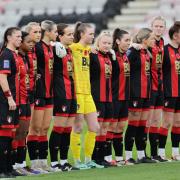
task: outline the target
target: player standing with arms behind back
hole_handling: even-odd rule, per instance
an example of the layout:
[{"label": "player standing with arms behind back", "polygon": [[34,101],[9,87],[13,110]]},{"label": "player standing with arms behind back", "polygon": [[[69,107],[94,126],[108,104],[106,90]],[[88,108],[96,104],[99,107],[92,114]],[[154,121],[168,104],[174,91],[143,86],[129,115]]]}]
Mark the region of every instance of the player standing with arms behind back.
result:
[{"label": "player standing with arms behind back", "polygon": [[[74,43],[69,47],[72,51],[74,66],[74,78],[75,86],[77,101],[77,108],[78,106],[77,114],[71,135],[71,141],[70,145],[75,161],[75,167],[82,169],[87,169],[93,167],[98,167],[96,163],[94,163],[91,159],[94,148],[96,134],[99,130],[99,125],[97,120],[97,116],[96,109],[91,93],[90,78],[89,58],[89,54],[91,49],[90,46],[94,38],[94,28],[89,24],[79,22],[76,25],[74,35]],[[80,134],[83,128],[83,123],[84,119],[86,121],[88,128],[87,133],[85,137],[85,164],[82,163],[80,159]]]},{"label": "player standing with arms behind back", "polygon": [[163,162],[166,160],[164,160],[159,156],[158,155],[158,146],[159,132],[159,128],[162,116],[163,100],[164,99],[163,94],[163,87],[162,72],[162,68],[164,52],[164,41],[162,37],[163,34],[165,30],[166,24],[166,23],[163,17],[159,16],[154,18],[151,24],[152,29],[155,39],[155,45],[151,48],[149,48],[150,51],[152,55],[151,64],[151,89],[150,108],[150,112],[146,130],[149,135],[150,146],[151,156],[153,159],[159,162]]},{"label": "player standing with arms behind back", "polygon": [[180,138],[180,84],[179,86],[180,78],[180,21],[177,21],[170,27],[169,32],[170,43],[166,45],[164,51],[163,72],[163,77],[164,99],[163,120],[163,121],[161,125],[159,139],[159,156],[164,159],[167,160],[165,153],[165,147],[168,134],[168,131],[172,124],[171,136],[172,146],[172,159],[175,160],[180,160],[179,146]]},{"label": "player standing with arms behind back", "polygon": [[57,35],[57,27],[55,23],[46,19],[45,21],[41,22],[42,38],[40,42],[36,44],[35,48],[37,59],[37,74],[36,83],[35,102],[35,106],[34,110],[33,119],[29,129],[28,140],[28,149],[29,147],[31,152],[30,157],[33,169],[38,169],[43,171],[41,172],[48,172],[53,170],[48,167],[47,161],[48,149],[48,141],[47,134],[50,124],[52,118],[53,102],[53,89],[52,85],[53,77],[53,65],[54,59],[52,46],[50,45],[50,41],[56,41]]}]

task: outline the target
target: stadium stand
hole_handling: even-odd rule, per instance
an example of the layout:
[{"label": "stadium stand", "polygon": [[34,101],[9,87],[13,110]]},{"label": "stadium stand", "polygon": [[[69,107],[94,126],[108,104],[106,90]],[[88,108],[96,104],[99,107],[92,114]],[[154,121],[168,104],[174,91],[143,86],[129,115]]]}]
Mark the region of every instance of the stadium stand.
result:
[{"label": "stadium stand", "polygon": [[58,22],[75,23],[76,21],[89,22],[96,24],[96,32],[99,33],[103,29],[108,29],[112,30],[116,27],[120,27],[128,30],[133,29],[137,29],[141,27],[146,26],[151,18],[156,15],[160,15],[164,16],[167,20],[167,26],[169,26],[175,19],[176,21],[180,14],[179,8],[180,8],[180,0],[115,0],[68,0],[64,1],[60,0],[9,0],[0,0],[0,38],[7,27],[12,26],[22,26],[26,24],[31,21],[35,21],[39,22],[45,19],[49,19],[55,21],[57,24]]}]

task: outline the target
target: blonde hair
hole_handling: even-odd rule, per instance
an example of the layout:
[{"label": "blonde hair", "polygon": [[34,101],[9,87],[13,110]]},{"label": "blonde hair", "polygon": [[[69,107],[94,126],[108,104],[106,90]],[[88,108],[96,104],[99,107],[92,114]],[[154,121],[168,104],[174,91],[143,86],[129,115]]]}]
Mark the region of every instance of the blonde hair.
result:
[{"label": "blonde hair", "polygon": [[155,21],[158,20],[163,21],[165,26],[166,26],[166,21],[163,16],[156,16],[156,18],[155,16],[151,22],[151,27],[152,27]]},{"label": "blonde hair", "polygon": [[25,26],[24,31],[28,33],[31,31],[33,26],[40,26],[40,24],[36,22],[31,22],[29,23]]},{"label": "blonde hair", "polygon": [[[99,42],[102,38],[106,36],[107,37],[113,38],[112,37],[112,36],[110,32],[108,31],[103,31],[96,37],[94,45],[97,50],[99,47]],[[112,40],[113,40],[113,39],[112,38]]]},{"label": "blonde hair", "polygon": [[152,32],[152,30],[148,28],[141,28],[138,32],[134,37],[133,39],[133,43],[143,43],[141,42],[145,39],[148,39],[150,36]]},{"label": "blonde hair", "polygon": [[45,31],[51,32],[53,28],[54,25],[56,25],[53,21],[47,20],[45,20],[41,22],[42,36],[43,39]]}]

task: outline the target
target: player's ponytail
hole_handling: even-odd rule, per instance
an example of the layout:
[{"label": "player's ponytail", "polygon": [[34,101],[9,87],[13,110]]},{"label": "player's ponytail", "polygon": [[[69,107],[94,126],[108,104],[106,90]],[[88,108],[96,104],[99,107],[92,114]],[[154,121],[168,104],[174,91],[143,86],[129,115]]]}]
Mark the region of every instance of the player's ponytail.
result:
[{"label": "player's ponytail", "polygon": [[148,28],[141,28],[136,35],[135,35],[133,39],[133,43],[137,43],[138,44],[142,43],[144,39],[148,39],[150,36],[152,32],[152,30]]},{"label": "player's ponytail", "polygon": [[52,31],[54,25],[56,25],[53,21],[47,20],[45,20],[41,22],[42,35],[41,38],[44,38],[45,32],[48,31],[48,32]]},{"label": "player's ponytail", "polygon": [[81,27],[82,22],[77,22],[75,27],[74,36],[74,42],[77,43],[79,42],[81,38],[80,33],[81,33],[79,29],[80,25]]},{"label": "player's ponytail", "polygon": [[118,51],[118,47],[117,40],[121,40],[124,34],[130,34],[128,32],[119,28],[116,28],[113,33],[113,44],[112,48],[116,51]]},{"label": "player's ponytail", "polygon": [[80,41],[81,37],[81,33],[84,33],[86,30],[86,28],[91,28],[92,26],[91,25],[87,23],[77,22],[75,27],[74,36],[74,43],[78,43]]}]

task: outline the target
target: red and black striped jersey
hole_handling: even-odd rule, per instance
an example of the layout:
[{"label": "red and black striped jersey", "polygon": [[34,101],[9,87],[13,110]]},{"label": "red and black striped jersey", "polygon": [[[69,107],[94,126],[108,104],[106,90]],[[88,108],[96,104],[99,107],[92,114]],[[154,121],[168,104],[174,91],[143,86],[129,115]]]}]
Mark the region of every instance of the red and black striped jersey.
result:
[{"label": "red and black striped jersey", "polygon": [[97,54],[90,53],[90,75],[91,87],[91,91],[94,101],[101,102],[112,102],[112,66],[109,54],[105,54],[99,51]]},{"label": "red and black striped jersey", "polygon": [[29,95],[30,85],[29,76],[29,72],[30,68],[29,70],[28,57],[26,55],[24,56],[20,54],[19,55],[19,63],[20,79],[20,94],[19,92],[20,96],[20,104],[27,104]]},{"label": "red and black striped jersey", "polygon": [[158,42],[157,39],[153,48],[150,48],[151,54],[152,52],[151,67],[151,89],[157,91],[159,89],[163,90],[162,89],[162,68],[164,52],[164,41],[162,37]]},{"label": "red and black striped jersey", "polygon": [[37,43],[35,47],[35,50],[37,58],[37,71],[36,86],[36,90],[35,97],[48,98],[54,97],[53,96],[53,75],[53,67],[54,59],[52,46],[50,45],[45,44],[42,40],[41,42]]},{"label": "red and black striped jersey", "polygon": [[164,93],[165,97],[180,97],[180,46],[179,48],[175,48],[169,44],[167,44],[164,49],[164,53],[163,70],[163,83]]},{"label": "red and black striped jersey", "polygon": [[73,59],[72,54],[70,49],[68,48],[67,50],[66,48],[67,54],[65,57],[61,58],[58,57],[55,52],[55,48],[54,51],[54,59],[53,76],[53,90],[54,98],[65,99],[76,99],[75,92],[74,82],[73,78],[74,74],[73,67]]},{"label": "red and black striped jersey", "polygon": [[35,86],[37,71],[37,57],[35,52],[35,48],[33,48],[31,52],[30,50],[28,53],[29,65],[29,73],[30,87],[30,91],[35,91]]},{"label": "red and black striped jersey", "polygon": [[147,98],[149,98],[150,92],[150,56],[147,50],[145,49],[137,50],[133,47],[128,50],[128,57],[130,64],[130,97]]},{"label": "red and black striped jersey", "polygon": [[[2,52],[0,56],[0,74],[7,74],[7,78],[8,84],[14,100],[16,103],[16,105],[19,105],[19,66],[18,55],[13,51],[7,48],[5,48]],[[0,86],[0,101],[3,102],[7,102],[7,100],[5,96],[4,95],[2,88]]]},{"label": "red and black striped jersey", "polygon": [[129,99],[129,95],[130,77],[130,64],[128,59],[126,53],[122,53],[122,54],[118,52],[116,54],[116,58],[115,62],[114,60],[110,61],[112,62],[112,88],[113,100],[127,100]]}]

